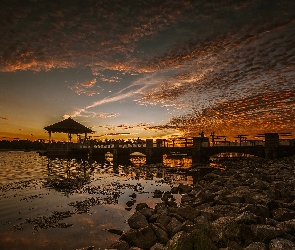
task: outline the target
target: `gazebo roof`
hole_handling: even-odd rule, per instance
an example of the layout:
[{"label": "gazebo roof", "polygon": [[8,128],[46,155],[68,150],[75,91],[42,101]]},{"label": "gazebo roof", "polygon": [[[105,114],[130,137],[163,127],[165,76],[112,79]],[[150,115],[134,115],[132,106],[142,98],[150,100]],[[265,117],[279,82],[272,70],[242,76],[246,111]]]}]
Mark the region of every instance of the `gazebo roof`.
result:
[{"label": "gazebo roof", "polygon": [[90,133],[95,132],[81,124],[69,117],[70,118],[68,118],[64,120],[53,124],[45,127],[43,128],[49,132],[51,132],[56,133],[54,132],[65,133],[75,134],[86,133]]}]

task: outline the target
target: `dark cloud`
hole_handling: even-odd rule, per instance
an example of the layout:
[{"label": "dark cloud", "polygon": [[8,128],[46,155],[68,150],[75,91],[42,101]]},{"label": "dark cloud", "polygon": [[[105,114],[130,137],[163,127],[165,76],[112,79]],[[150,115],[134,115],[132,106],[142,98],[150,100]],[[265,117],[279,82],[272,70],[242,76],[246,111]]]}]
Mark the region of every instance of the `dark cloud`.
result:
[{"label": "dark cloud", "polygon": [[[17,70],[30,70],[37,71],[73,67],[90,67],[94,76],[89,82],[78,83],[70,88],[80,94],[94,95],[100,92],[97,81],[116,83],[122,81],[120,76],[104,76],[101,72],[108,70],[137,74],[139,79],[148,79],[147,74],[154,74],[153,82],[144,82],[148,87],[142,88],[135,101],[139,104],[170,106],[175,110],[181,109],[181,116],[175,116],[171,121],[171,126],[176,127],[186,133],[206,127],[213,130],[238,132],[238,126],[246,128],[257,122],[261,128],[268,130],[292,129],[294,108],[293,98],[295,63],[295,2],[290,0],[260,0],[228,1],[166,0],[162,1],[154,0],[131,1],[133,0],[85,1],[76,0],[70,1],[44,0],[32,1],[3,0],[0,4],[0,34],[0,72],[13,72]],[[104,102],[98,102],[86,108],[91,108]],[[122,99],[114,96],[112,100]],[[274,102],[275,108],[271,108]]]}]

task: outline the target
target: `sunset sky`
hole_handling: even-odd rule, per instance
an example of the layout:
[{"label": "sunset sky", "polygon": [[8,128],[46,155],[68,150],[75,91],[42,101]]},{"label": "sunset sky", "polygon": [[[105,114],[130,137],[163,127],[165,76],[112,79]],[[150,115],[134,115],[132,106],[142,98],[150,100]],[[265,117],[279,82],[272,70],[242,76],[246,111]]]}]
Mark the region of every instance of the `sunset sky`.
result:
[{"label": "sunset sky", "polygon": [[[204,130],[207,136],[213,131],[217,134],[233,137],[239,134],[248,134],[249,138],[264,132],[295,132],[295,0],[242,0],[238,1],[162,0],[1,0],[0,8],[0,140],[18,138],[34,140],[40,138],[48,139],[48,135],[43,127],[70,117],[95,131],[96,138],[137,138],[193,136]],[[54,134],[54,139],[59,139],[61,135]]]}]

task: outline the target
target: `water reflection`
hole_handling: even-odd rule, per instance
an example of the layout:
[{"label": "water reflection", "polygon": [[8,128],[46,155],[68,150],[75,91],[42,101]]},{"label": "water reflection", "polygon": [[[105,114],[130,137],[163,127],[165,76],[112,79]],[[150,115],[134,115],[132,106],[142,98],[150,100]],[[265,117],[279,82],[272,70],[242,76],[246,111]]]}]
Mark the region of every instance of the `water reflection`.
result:
[{"label": "water reflection", "polygon": [[187,169],[192,167],[192,158],[187,156],[188,155],[173,153],[175,154],[166,155],[168,154],[163,155],[163,165],[168,167],[172,167],[181,168]]},{"label": "water reflection", "polygon": [[[34,249],[41,248],[37,241],[43,234],[62,249],[69,249],[69,242],[71,242],[71,249],[82,248],[83,244],[94,245],[103,249],[108,247],[116,238],[105,229],[113,228],[127,231],[126,221],[134,211],[137,204],[144,202],[153,208],[162,198],[154,196],[156,190],[163,192],[170,191],[172,186],[177,186],[181,183],[190,184],[195,183],[200,173],[190,168],[174,167],[179,165],[178,159],[167,159],[167,164],[158,164],[146,165],[144,156],[132,163],[130,158],[128,163],[114,166],[111,153],[106,157],[102,157],[101,161],[69,159],[48,159],[32,152],[28,153],[23,152],[13,153],[4,152],[0,157],[1,172],[6,173],[13,172],[13,182],[5,184],[7,180],[4,174],[1,175],[0,190],[0,240],[0,245],[6,244],[4,249],[16,249],[24,246],[20,239],[24,236],[37,239],[27,244],[26,248]],[[11,231],[14,230],[13,235],[16,243],[5,243],[2,236]],[[94,221],[88,225],[78,222],[82,218],[88,221]],[[48,244],[45,248],[42,244],[42,249],[52,249],[52,245]],[[82,240],[78,243],[76,239],[77,233]],[[23,171],[30,173],[29,179]],[[175,195],[176,203],[181,199]],[[88,232],[96,231],[92,234]]]},{"label": "water reflection", "polygon": [[44,184],[46,187],[50,187],[56,190],[65,193],[67,196],[77,190],[81,189],[85,184],[91,183],[91,177],[95,168],[91,163],[90,165],[87,161],[72,159],[48,159],[48,163],[47,167],[48,171],[48,177],[45,179]]}]

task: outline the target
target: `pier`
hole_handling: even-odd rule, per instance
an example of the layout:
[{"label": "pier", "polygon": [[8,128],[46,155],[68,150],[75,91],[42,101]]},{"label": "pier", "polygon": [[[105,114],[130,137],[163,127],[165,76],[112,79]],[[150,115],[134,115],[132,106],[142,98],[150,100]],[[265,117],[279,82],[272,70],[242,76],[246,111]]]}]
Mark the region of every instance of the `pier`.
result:
[{"label": "pier", "polygon": [[[177,138],[168,140],[164,139],[149,139],[143,140],[139,139],[131,141],[117,140],[112,140],[100,141],[91,139],[87,134],[95,132],[70,118],[64,120],[43,128],[49,132],[49,143],[45,154],[50,158],[90,158],[94,160],[103,161],[107,153],[113,154],[113,164],[116,165],[128,162],[132,153],[138,152],[145,155],[147,164],[162,163],[163,159],[163,155],[191,157],[193,166],[202,163],[208,162],[211,156],[223,153],[237,153],[251,155],[269,159],[276,159],[295,155],[295,139],[288,140],[289,144],[282,144],[278,133],[266,133],[259,136],[265,140],[251,140],[247,141],[246,135],[237,135],[238,141],[232,142],[226,141],[225,136],[216,136],[213,131],[210,135],[211,139],[211,144],[209,137],[205,137],[202,130],[199,137],[185,138]],[[54,143],[51,139],[51,133],[68,133],[68,142],[64,142]],[[78,139],[77,143],[72,143],[72,134],[76,134]],[[225,138],[219,143],[216,139]],[[84,138],[80,136],[84,133]],[[285,135],[290,133],[281,133]]]},{"label": "pier", "polygon": [[279,135],[276,133],[266,133],[265,136],[264,145],[255,145],[255,142],[250,145],[238,144],[236,143],[220,145],[210,145],[209,138],[207,137],[182,138],[181,143],[176,146],[174,141],[169,143],[165,140],[161,139],[149,139],[132,142],[130,141],[114,141],[100,142],[93,140],[84,141],[83,143],[74,143],[70,142],[66,143],[50,143],[47,152],[47,156],[50,158],[85,158],[89,157],[95,160],[103,160],[106,153],[113,153],[113,164],[119,164],[123,162],[128,162],[130,155],[135,152],[139,152],[146,155],[146,164],[162,163],[163,155],[187,156],[192,158],[192,165],[208,162],[211,156],[223,153],[235,153],[246,154],[268,159],[276,159],[295,155],[295,146],[293,142],[295,140],[290,140],[290,145],[280,145]]}]

